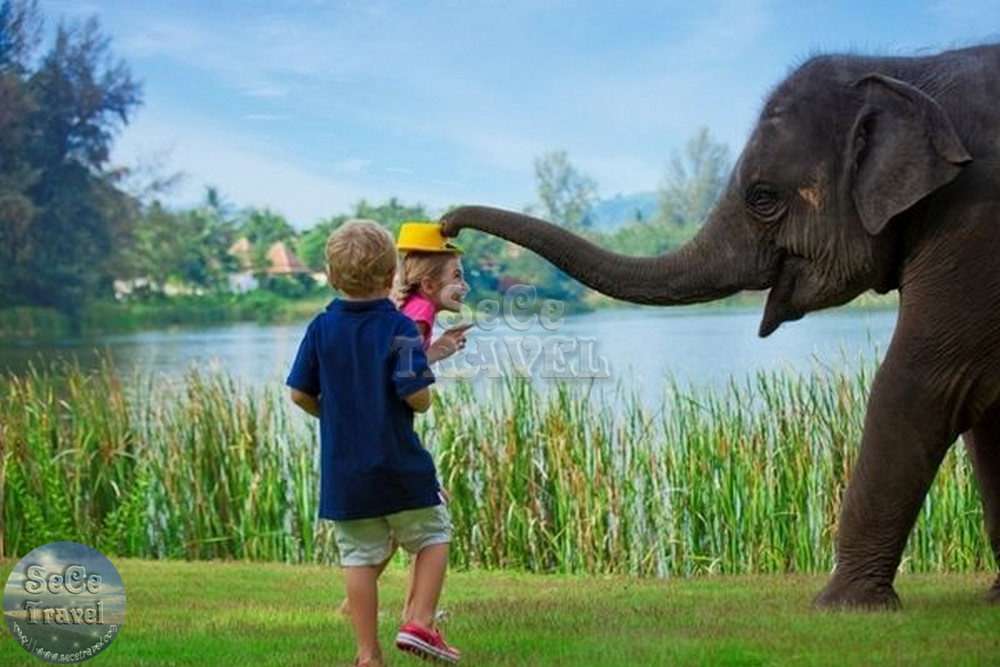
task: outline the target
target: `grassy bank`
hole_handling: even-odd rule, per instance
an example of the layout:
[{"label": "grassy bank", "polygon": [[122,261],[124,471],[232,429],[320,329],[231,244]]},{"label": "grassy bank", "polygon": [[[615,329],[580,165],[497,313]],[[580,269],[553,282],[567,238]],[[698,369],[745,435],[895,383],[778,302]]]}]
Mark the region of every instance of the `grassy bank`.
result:
[{"label": "grassy bank", "polygon": [[283,323],[307,320],[325,307],[331,295],[324,294],[308,299],[289,299],[261,291],[238,295],[222,294],[218,295],[165,297],[154,301],[121,303],[111,301],[90,303],[83,308],[79,322],[72,322],[68,316],[50,308],[17,308],[0,310],[0,339],[56,339],[75,336],[159,329],[176,326],[216,325],[235,322]]},{"label": "grassy bank", "polygon": [[278,323],[304,320],[321,310],[329,299],[324,296],[308,299],[287,299],[261,290],[244,294],[172,297],[158,302],[136,303],[96,303],[88,306],[84,314],[83,333],[101,333],[146,330],[174,326],[219,324],[245,321],[265,323]]},{"label": "grassy bank", "polygon": [[66,316],[51,308],[29,307],[15,307],[17,308],[0,309],[0,339],[57,337],[67,335],[71,329],[69,320]]},{"label": "grassy bank", "polygon": [[[219,294],[199,296],[178,296],[124,303],[110,301],[92,303],[84,307],[77,331],[67,316],[51,308],[22,307],[0,310],[0,339],[61,338],[82,334],[119,333],[179,326],[191,326],[237,322],[281,323],[305,321],[323,309],[333,295],[324,288],[316,288],[309,298],[286,298],[270,292],[259,290],[243,294]],[[580,302],[566,304],[565,315],[596,311],[637,307],[589,290]],[[762,293],[741,293],[719,301],[687,307],[695,310],[729,308],[758,308],[763,306],[766,294]],[[855,299],[848,307],[861,308],[895,308],[899,302],[896,293],[881,296],[868,292]],[[472,305],[489,298],[503,304],[505,295],[486,291],[469,299]],[[539,312],[547,297],[541,291],[525,312]]]},{"label": "grassy bank", "polygon": [[[481,391],[454,382],[438,391],[432,416],[418,420],[425,442],[437,458],[456,524],[454,563],[460,567],[555,573],[620,574],[664,577],[696,574],[809,573],[830,571],[839,501],[854,460],[871,373],[870,366],[853,376],[761,374],[720,393],[673,387],[655,411],[623,390],[616,398],[596,398],[591,386],[572,382],[541,393],[527,381],[491,382]],[[281,387],[250,390],[221,375],[191,373],[173,385],[154,379],[124,381],[110,368],[89,375],[69,366],[0,379],[0,487],[4,497],[1,553],[16,556],[49,541],[69,539],[126,557],[269,560],[293,563],[330,562],[335,558],[327,526],[316,523],[316,424],[294,410]],[[983,533],[981,508],[964,449],[955,447],[945,460],[906,552],[903,571],[974,572],[992,568]]]},{"label": "grassy bank", "polygon": [[[446,637],[463,651],[463,664],[485,667],[719,665],[879,665],[966,666],[995,664],[1000,651],[1000,608],[987,606],[980,598],[990,579],[980,575],[902,575],[897,583],[905,608],[898,613],[835,613],[811,611],[810,598],[823,584],[824,576],[751,576],[661,580],[620,577],[547,576],[474,571],[449,573],[442,605],[452,614],[442,627]],[[98,659],[103,666],[228,665],[282,666],[349,665],[353,656],[354,642],[349,622],[335,611],[344,589],[340,570],[323,567],[255,564],[153,562],[118,559],[114,561],[126,586],[127,610],[121,633]],[[406,585],[404,569],[394,564],[383,577],[379,636],[392,666],[424,664],[391,648]],[[0,664],[21,665],[33,661],[5,632],[0,640]],[[9,572],[15,561],[6,561],[2,572]]]}]

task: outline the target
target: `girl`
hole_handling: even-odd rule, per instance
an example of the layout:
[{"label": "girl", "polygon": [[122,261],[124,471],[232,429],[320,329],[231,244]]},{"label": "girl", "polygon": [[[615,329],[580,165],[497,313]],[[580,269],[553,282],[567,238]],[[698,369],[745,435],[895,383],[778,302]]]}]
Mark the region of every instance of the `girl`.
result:
[{"label": "girl", "polygon": [[440,225],[435,223],[404,223],[400,230],[397,249],[404,254],[397,277],[394,297],[401,311],[414,321],[422,339],[424,349],[430,364],[450,356],[465,346],[467,332],[471,324],[449,329],[432,341],[432,333],[436,315],[443,310],[458,312],[469,289],[460,260],[461,250],[451,244],[442,236]]}]

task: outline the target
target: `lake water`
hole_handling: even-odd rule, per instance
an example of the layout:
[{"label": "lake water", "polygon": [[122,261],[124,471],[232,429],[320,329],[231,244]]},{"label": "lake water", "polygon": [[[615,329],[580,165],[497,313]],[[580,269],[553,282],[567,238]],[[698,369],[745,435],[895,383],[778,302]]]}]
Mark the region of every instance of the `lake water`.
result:
[{"label": "lake water", "polygon": [[[491,381],[491,376],[514,373],[519,361],[530,376],[563,375],[612,387],[620,384],[655,400],[671,378],[683,386],[724,386],[731,377],[740,380],[759,371],[787,371],[807,373],[823,368],[844,368],[881,357],[891,338],[896,318],[895,310],[840,309],[809,315],[800,321],[787,323],[765,340],[757,337],[761,309],[723,308],[636,308],[599,311],[565,318],[552,332],[537,322],[526,331],[515,331],[500,320],[495,330],[473,329],[462,360],[440,367],[441,375],[462,375],[479,384]],[[285,325],[231,324],[217,327],[175,329],[41,343],[28,341],[0,343],[0,371],[23,372],[29,364],[56,359],[76,359],[84,369],[97,366],[102,356],[109,357],[124,376],[153,374],[179,378],[190,366],[223,368],[239,381],[251,384],[283,383],[306,323]],[[582,377],[589,374],[601,377],[593,381]]]}]

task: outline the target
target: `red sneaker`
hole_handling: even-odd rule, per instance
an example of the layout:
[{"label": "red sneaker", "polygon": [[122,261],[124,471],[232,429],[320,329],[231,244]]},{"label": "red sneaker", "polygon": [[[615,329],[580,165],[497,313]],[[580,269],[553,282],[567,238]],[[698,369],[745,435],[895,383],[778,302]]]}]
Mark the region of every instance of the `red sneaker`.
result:
[{"label": "red sneaker", "polygon": [[449,664],[459,664],[461,652],[447,644],[437,630],[423,628],[409,621],[400,628],[395,641],[396,645],[400,650],[408,652],[425,659],[432,659]]}]

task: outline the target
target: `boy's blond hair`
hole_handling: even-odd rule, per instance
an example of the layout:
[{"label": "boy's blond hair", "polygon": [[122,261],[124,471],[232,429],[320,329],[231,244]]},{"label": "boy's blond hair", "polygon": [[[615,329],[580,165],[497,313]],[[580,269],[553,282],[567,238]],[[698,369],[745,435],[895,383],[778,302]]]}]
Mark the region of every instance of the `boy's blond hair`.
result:
[{"label": "boy's blond hair", "polygon": [[457,253],[411,251],[405,255],[397,272],[393,292],[393,299],[400,307],[411,296],[419,291],[422,281],[426,278],[437,280],[441,279],[445,270],[447,262],[457,256]]},{"label": "boy's blond hair", "polygon": [[393,236],[384,228],[373,220],[353,219],[346,222],[330,235],[326,245],[327,278],[330,284],[348,296],[362,296],[374,293],[386,287],[386,277],[397,268],[397,255]]}]

